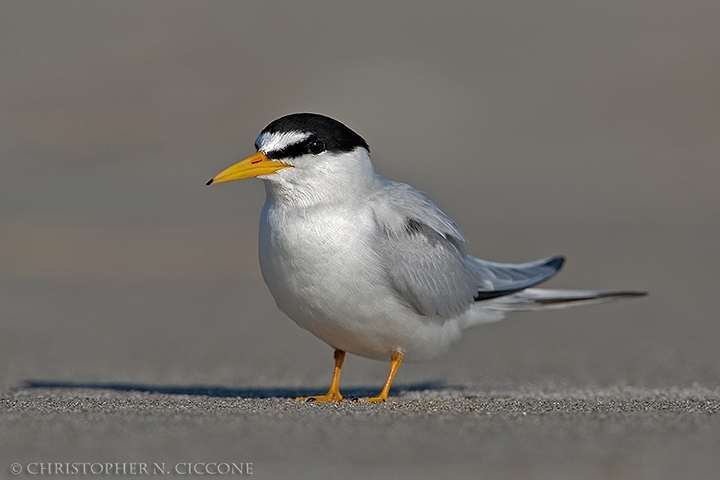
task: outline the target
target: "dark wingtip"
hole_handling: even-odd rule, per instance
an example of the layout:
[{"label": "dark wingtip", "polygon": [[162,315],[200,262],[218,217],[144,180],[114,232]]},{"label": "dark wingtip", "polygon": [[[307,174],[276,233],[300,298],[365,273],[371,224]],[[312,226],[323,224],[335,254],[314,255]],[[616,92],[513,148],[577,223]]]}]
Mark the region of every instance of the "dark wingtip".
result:
[{"label": "dark wingtip", "polygon": [[550,258],[546,263],[546,265],[550,266],[556,269],[556,270],[560,270],[562,267],[565,261],[565,257],[563,256],[557,256]]},{"label": "dark wingtip", "polygon": [[205,185],[208,186],[206,185],[211,185],[213,183],[213,179],[211,177],[211,179],[207,181]]},{"label": "dark wingtip", "polygon": [[540,299],[536,300],[536,303],[543,305],[561,304],[566,303],[581,302],[590,300],[601,299],[614,300],[616,299],[646,296],[649,292],[637,291],[602,291],[593,296],[574,298],[560,298]]},{"label": "dark wingtip", "polygon": [[621,291],[617,292],[611,292],[610,296],[623,297],[638,297],[647,296],[649,292],[643,291]]},{"label": "dark wingtip", "polygon": [[515,293],[545,281],[557,274],[557,273],[561,268],[565,260],[565,256],[556,256],[548,259],[540,265],[553,268],[553,271],[545,274],[540,279],[536,278],[532,280],[522,283],[511,288],[485,291],[485,290],[478,291],[474,298],[475,302],[499,297]]}]

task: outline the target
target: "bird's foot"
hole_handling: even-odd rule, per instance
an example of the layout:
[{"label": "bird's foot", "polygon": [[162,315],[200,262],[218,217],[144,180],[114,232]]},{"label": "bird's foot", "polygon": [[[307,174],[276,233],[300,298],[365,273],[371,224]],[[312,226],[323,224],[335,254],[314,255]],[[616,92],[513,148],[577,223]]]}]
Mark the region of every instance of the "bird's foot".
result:
[{"label": "bird's foot", "polygon": [[321,395],[312,396],[304,397],[296,397],[295,400],[301,402],[339,402],[344,401],[344,398],[340,392],[328,392],[327,394]]},{"label": "bird's foot", "polygon": [[403,354],[401,350],[394,350],[391,355],[391,368],[387,380],[380,393],[376,396],[367,398],[366,401],[373,403],[382,403],[387,401],[394,378],[403,358]]},{"label": "bird's foot", "polygon": [[366,401],[372,403],[381,403],[386,402],[388,398],[388,394],[380,392],[382,393],[377,396],[367,398]]}]

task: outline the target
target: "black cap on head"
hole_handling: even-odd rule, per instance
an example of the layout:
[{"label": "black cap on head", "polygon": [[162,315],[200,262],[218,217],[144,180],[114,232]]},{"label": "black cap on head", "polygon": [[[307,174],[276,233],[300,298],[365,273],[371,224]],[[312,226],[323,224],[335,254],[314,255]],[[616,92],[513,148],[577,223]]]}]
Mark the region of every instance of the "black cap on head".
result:
[{"label": "black cap on head", "polygon": [[[275,120],[265,127],[261,133],[304,132],[312,135],[301,144],[309,144],[313,142],[323,142],[324,150],[334,153],[347,153],[358,147],[363,147],[369,151],[369,146],[363,138],[341,122],[323,115],[310,113],[294,113]],[[298,156],[306,152],[296,148],[275,152],[267,152],[270,158],[286,158],[290,156]]]}]

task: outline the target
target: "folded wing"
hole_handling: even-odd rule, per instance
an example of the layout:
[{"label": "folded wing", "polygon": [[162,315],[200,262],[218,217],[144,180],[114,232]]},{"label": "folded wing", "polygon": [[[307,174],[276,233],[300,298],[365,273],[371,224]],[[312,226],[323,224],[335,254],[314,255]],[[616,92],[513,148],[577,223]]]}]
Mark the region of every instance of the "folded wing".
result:
[{"label": "folded wing", "polygon": [[556,274],[564,264],[564,258],[560,256],[522,264],[511,264],[492,262],[472,257],[468,257],[469,266],[478,284],[478,290],[473,298],[477,302],[512,294],[538,284],[547,280]]},{"label": "folded wing", "polygon": [[379,238],[375,246],[385,268],[389,283],[401,300],[420,314],[431,317],[452,318],[466,311],[475,303],[511,294],[545,281],[556,273],[562,265],[563,257],[556,257],[524,264],[510,264],[491,262],[467,256],[464,249],[464,237],[458,226],[424,194],[408,185],[389,181],[370,199],[378,224]]}]

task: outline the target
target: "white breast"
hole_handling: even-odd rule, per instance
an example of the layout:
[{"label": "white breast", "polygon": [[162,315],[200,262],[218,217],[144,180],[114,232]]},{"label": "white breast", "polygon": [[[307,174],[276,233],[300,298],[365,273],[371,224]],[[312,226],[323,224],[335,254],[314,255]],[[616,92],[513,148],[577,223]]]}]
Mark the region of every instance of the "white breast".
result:
[{"label": "white breast", "polygon": [[261,217],[259,247],[261,271],[278,307],[297,323],[333,347],[366,357],[386,360],[394,349],[398,348],[404,351],[408,360],[428,358],[443,353],[460,335],[460,329],[456,321],[445,321],[419,316],[408,306],[401,302],[387,282],[382,261],[372,247],[379,233],[372,210],[338,205],[303,208],[266,203]]}]

